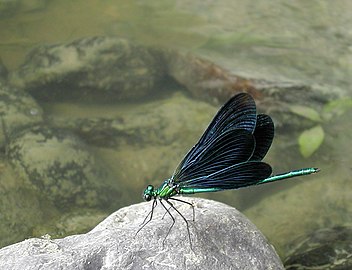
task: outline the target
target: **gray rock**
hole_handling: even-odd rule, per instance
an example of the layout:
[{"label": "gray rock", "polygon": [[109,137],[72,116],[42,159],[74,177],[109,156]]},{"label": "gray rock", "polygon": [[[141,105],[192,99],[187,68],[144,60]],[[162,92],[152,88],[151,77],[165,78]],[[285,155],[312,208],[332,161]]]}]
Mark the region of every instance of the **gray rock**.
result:
[{"label": "gray rock", "polygon": [[[239,269],[243,270],[270,269],[284,269],[280,260],[272,247],[254,225],[235,209],[220,203],[202,199],[194,198],[186,200],[194,203],[196,212],[196,222],[189,221],[193,250],[190,247],[185,224],[181,217],[175,215],[176,222],[164,245],[162,243],[171,224],[170,217],[164,215],[164,209],[159,205],[155,210],[153,220],[135,236],[136,232],[144,218],[150,210],[151,203],[145,203],[134,205],[121,209],[110,216],[91,231],[86,234],[70,236],[62,239],[51,240],[47,237],[40,239],[31,239],[0,249],[0,269],[7,269],[131,269]],[[192,219],[192,210],[187,204],[176,205],[187,219]]]},{"label": "gray rock", "polygon": [[[101,167],[87,147],[79,138],[66,130],[49,128],[44,126],[36,126],[18,133],[11,138],[6,150],[8,158],[18,174],[24,179],[28,179],[36,189],[47,195],[58,207],[63,208],[69,205],[83,205],[91,207],[99,206],[103,207],[117,195],[116,191],[105,182],[108,181],[107,172]],[[106,195],[99,196],[101,193]]]},{"label": "gray rock", "polygon": [[25,62],[17,72],[11,74],[10,79],[11,84],[30,92],[36,98],[42,100],[58,100],[83,99],[96,101],[100,100],[110,101],[128,98],[137,98],[146,95],[151,92],[164,76],[160,62],[151,49],[133,45],[124,39],[104,37],[92,37],[77,40],[71,43],[37,47],[27,55]]}]

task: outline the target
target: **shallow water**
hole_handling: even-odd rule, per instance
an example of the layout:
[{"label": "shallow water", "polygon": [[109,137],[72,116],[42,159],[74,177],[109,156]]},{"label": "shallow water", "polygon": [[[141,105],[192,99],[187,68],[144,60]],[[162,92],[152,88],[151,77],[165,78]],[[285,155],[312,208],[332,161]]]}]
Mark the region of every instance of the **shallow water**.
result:
[{"label": "shallow water", "polygon": [[[64,43],[83,37],[98,36],[116,36],[125,38],[136,44],[175,49],[204,57],[237,74],[249,74],[253,77],[276,81],[284,77],[310,85],[323,85],[332,91],[336,88],[345,90],[347,98],[351,96],[352,64],[351,48],[352,34],[352,3],[348,1],[332,2],[328,1],[288,2],[279,0],[262,3],[243,1],[189,1],[134,1],[96,0],[33,1],[29,4],[21,4],[10,13],[3,14],[0,20],[0,58],[10,72],[17,69],[31,49],[42,44]],[[348,106],[345,113],[321,122],[325,135],[324,142],[310,158],[303,158],[299,153],[297,141],[301,131],[285,133],[282,129],[277,134],[273,146],[266,159],[274,168],[275,172],[298,168],[316,166],[322,171],[317,175],[262,187],[204,195],[225,202],[242,210],[267,236],[275,245],[283,257],[287,251],[285,247],[289,241],[307,231],[351,222],[350,214],[352,207],[349,198],[352,185],[350,175],[352,155],[349,147],[352,133],[350,121],[351,111]],[[123,115],[128,119],[129,115],[134,115],[134,126],[146,124],[147,129],[160,119],[156,115],[149,125],[135,115],[143,115],[145,108],[162,104],[160,111],[173,125],[163,142],[159,144],[158,129],[153,136],[134,145],[125,142],[114,148],[91,146],[94,152],[110,170],[112,182],[116,180],[123,188],[110,208],[105,210],[106,215],[118,207],[141,201],[141,192],[147,183],[157,184],[170,175],[182,157],[197,139],[218,108],[203,102],[191,103],[187,94],[170,91],[144,100],[135,100],[129,105],[123,102],[104,106],[82,105],[76,102],[68,103],[41,103],[46,116],[59,116],[63,118],[116,116]],[[53,225],[34,224],[32,231],[25,232],[27,237],[44,233]],[[188,118],[186,113],[181,115],[179,110],[192,112],[193,118]],[[62,213],[54,213],[53,223]],[[269,223],[276,223],[279,229],[271,227]],[[98,218],[93,222],[98,222],[102,215],[99,209]],[[148,137],[153,133],[149,130]]]}]

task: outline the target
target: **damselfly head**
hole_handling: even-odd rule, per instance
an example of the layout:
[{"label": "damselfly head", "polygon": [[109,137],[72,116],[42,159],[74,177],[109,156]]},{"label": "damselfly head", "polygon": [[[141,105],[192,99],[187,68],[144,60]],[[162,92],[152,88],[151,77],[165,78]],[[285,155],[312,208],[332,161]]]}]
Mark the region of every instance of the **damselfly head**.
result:
[{"label": "damselfly head", "polygon": [[150,185],[148,185],[146,189],[145,189],[143,193],[143,197],[145,201],[150,201],[154,196],[154,186]]}]

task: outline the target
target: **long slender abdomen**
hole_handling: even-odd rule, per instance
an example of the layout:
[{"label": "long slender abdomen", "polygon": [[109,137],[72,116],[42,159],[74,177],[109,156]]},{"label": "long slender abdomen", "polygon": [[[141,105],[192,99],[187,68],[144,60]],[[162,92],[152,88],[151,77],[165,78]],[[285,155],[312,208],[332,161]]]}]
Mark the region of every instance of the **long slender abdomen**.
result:
[{"label": "long slender abdomen", "polygon": [[272,176],[263,180],[259,182],[258,183],[258,184],[262,184],[272,182],[286,179],[294,177],[302,176],[311,174],[316,173],[320,171],[319,168],[304,168],[302,169],[296,170],[280,174]]}]

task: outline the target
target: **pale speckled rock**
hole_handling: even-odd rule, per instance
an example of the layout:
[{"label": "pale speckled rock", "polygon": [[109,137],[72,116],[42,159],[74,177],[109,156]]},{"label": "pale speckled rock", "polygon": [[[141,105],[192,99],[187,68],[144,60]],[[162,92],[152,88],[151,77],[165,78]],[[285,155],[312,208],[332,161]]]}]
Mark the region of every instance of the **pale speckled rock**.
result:
[{"label": "pale speckled rock", "polygon": [[104,37],[92,37],[76,40],[68,44],[64,44],[41,46],[34,49],[28,54],[24,63],[17,72],[11,74],[9,80],[11,84],[27,91],[39,100],[62,100],[83,99],[95,101],[101,100],[108,101],[145,96],[152,91],[164,76],[160,61],[149,48],[133,45],[124,39]]},{"label": "pale speckled rock", "polygon": [[43,112],[42,110],[33,98],[23,91],[19,90],[19,89],[6,86],[0,82],[0,127],[0,146],[4,146],[8,138],[11,134],[16,132],[29,126],[37,124],[43,122]]},{"label": "pale speckled rock", "polygon": [[[146,227],[135,236],[140,224],[150,209],[152,203],[143,203],[123,208],[111,215],[90,232],[86,234],[70,236],[62,239],[51,240],[47,238],[39,239],[31,239],[0,249],[0,269],[19,269],[23,270],[36,269],[161,269],[206,269],[277,270],[284,269],[280,260],[272,247],[254,225],[235,209],[224,204],[203,199],[193,198],[187,200],[194,203],[196,212],[196,223],[190,222],[190,226],[193,250],[190,249],[185,223],[178,215],[176,219],[176,224],[162,247],[162,242],[171,223],[170,217],[163,217],[164,212],[161,206],[156,208],[154,218]],[[188,205],[176,206],[189,220],[192,216],[192,210]]]},{"label": "pale speckled rock", "polygon": [[[108,179],[106,171],[99,165],[93,155],[88,150],[86,145],[77,137],[66,130],[49,128],[44,126],[35,126],[14,135],[7,146],[7,154],[8,158],[15,169],[23,179],[28,179],[37,190],[39,190],[54,202],[58,207],[63,208],[70,204],[94,207],[98,206],[103,207],[117,195],[116,191],[106,183]],[[103,197],[98,194],[105,194]]]}]

